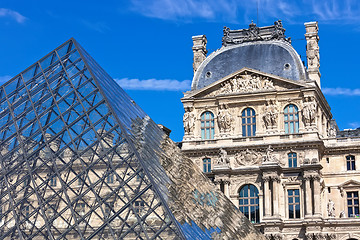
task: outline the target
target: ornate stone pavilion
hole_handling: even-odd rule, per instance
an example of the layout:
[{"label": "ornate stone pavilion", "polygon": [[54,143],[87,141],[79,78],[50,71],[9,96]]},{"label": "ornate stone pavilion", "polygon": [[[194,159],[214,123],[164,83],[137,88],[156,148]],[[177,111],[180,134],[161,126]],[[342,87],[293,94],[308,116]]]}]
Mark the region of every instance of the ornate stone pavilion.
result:
[{"label": "ornate stone pavilion", "polygon": [[242,239],[246,240],[265,239],[229,200],[180,150],[158,126],[135,103],[74,39],[70,39],[0,87],[0,239],[140,239]]},{"label": "ornate stone pavilion", "polygon": [[281,21],[276,21],[273,26],[258,27],[252,22],[248,29],[234,30],[225,27],[221,48],[207,56],[206,39],[205,35],[193,36],[194,68],[194,76],[191,90],[185,93],[182,99],[185,111],[183,120],[185,133],[182,143],[182,152],[193,160],[219,188],[255,225],[269,239],[305,239],[309,240],[326,239],[337,239],[341,240],[360,239],[359,191],[360,185],[360,130],[340,131],[332,117],[331,109],[322,92],[320,83],[319,40],[317,22],[305,23],[305,30],[307,61],[307,68],[291,44],[291,39],[286,37]]}]

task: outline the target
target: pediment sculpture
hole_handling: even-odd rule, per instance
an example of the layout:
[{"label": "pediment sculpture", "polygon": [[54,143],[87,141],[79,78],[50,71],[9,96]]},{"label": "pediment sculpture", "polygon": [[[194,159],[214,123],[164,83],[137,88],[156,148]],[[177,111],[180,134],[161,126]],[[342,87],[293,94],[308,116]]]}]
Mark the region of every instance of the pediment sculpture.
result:
[{"label": "pediment sculpture", "polygon": [[248,74],[244,74],[240,75],[240,74],[226,80],[220,84],[221,87],[210,94],[208,95],[210,96],[214,96],[223,94],[242,93],[260,91],[269,90],[273,90],[275,89],[273,81],[268,78],[269,77],[265,77],[255,74],[252,75]]}]

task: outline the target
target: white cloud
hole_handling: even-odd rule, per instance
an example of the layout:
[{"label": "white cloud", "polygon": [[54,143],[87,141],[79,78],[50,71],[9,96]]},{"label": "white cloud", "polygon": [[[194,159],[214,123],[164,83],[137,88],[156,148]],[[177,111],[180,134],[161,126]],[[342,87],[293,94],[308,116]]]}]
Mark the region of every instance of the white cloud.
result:
[{"label": "white cloud", "polygon": [[123,78],[121,79],[115,79],[115,80],[123,89],[136,90],[155,90],[176,91],[185,91],[190,90],[190,86],[191,82],[190,80],[178,81],[179,80],[166,79],[162,80],[152,79],[145,80],[133,79]]},{"label": "white cloud", "polygon": [[1,85],[5,83],[6,82],[11,79],[11,76],[7,75],[3,76],[0,76],[0,83]]},{"label": "white cloud", "polygon": [[360,96],[360,91],[359,87],[358,89],[340,88],[322,88],[322,92],[326,95],[337,96],[341,95],[350,96]]},{"label": "white cloud", "polygon": [[360,126],[360,122],[351,122],[347,124],[353,129],[359,128]]},{"label": "white cloud", "polygon": [[27,18],[19,13],[19,12],[14,11],[10,9],[2,8],[0,8],[0,17],[8,17],[14,19],[16,22],[21,23],[25,22],[25,21]]},{"label": "white cloud", "polygon": [[148,17],[166,20],[181,20],[190,21],[194,18],[199,18],[211,21],[220,21],[241,22],[250,20],[256,18],[257,12],[259,13],[259,21],[267,21],[279,18],[291,22],[303,22],[304,17],[310,20],[318,19],[327,22],[332,22],[351,23],[356,24],[355,20],[360,20],[360,5],[358,0],[306,0],[298,1],[276,0],[248,0],[246,1],[232,0],[143,0],[131,0],[132,9],[136,12]]}]

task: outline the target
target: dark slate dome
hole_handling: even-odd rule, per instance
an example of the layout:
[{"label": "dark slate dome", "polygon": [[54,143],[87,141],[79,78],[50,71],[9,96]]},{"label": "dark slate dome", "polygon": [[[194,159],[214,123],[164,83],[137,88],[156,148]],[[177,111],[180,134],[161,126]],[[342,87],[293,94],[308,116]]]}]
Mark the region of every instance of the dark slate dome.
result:
[{"label": "dark slate dome", "polygon": [[[226,45],[209,55],[199,67],[194,76],[192,84],[192,90],[200,89],[237,71],[245,67],[257,70],[282,77],[287,79],[296,80],[306,80],[307,76],[305,68],[299,56],[290,43],[283,38],[274,39],[270,39],[266,41],[257,39],[253,41],[234,43],[234,37],[231,38],[231,44],[224,44],[224,37],[227,42],[230,36],[225,34],[226,28],[224,31],[223,45]],[[244,41],[243,36],[240,36],[242,41]],[[260,34],[257,38],[261,38]]]}]

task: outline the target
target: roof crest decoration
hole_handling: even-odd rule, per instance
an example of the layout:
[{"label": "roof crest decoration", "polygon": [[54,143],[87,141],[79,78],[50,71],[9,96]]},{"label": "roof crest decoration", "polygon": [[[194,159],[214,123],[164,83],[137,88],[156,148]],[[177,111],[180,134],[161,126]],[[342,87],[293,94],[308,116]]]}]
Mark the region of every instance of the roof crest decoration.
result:
[{"label": "roof crest decoration", "polygon": [[235,30],[231,30],[231,29],[225,26],[223,32],[222,45],[224,46],[240,44],[244,42],[260,41],[279,40],[283,40],[291,43],[291,38],[286,38],[285,34],[285,30],[283,27],[282,22],[283,21],[279,20],[274,22],[274,25],[270,26],[263,27],[259,27],[252,21],[250,24],[248,29]]}]

